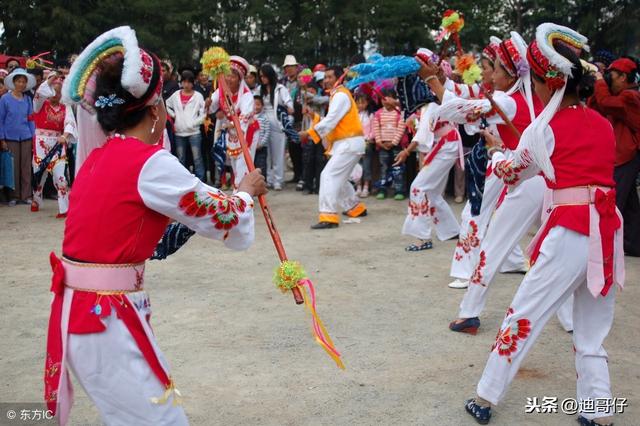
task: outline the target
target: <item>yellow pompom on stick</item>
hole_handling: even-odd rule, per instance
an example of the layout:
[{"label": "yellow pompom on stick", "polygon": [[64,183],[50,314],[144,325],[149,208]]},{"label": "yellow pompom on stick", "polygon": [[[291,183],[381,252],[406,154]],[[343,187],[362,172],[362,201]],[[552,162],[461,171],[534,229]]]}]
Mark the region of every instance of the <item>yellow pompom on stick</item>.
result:
[{"label": "yellow pompom on stick", "polygon": [[300,263],[296,261],[286,260],[281,262],[280,266],[274,270],[273,282],[283,293],[296,288],[301,280],[308,278],[304,269]]},{"label": "yellow pompom on stick", "polygon": [[211,47],[204,52],[200,61],[203,67],[203,71],[215,81],[219,75],[226,75],[231,72],[230,55],[221,47]]}]

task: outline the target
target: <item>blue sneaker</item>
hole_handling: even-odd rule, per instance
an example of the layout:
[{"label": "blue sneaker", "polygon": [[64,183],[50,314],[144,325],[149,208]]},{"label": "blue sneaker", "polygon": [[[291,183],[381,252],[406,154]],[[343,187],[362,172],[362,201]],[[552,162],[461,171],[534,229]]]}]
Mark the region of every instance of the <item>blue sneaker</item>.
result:
[{"label": "blue sneaker", "polygon": [[480,424],[485,425],[489,423],[491,416],[491,407],[482,407],[476,404],[475,399],[470,399],[466,401],[465,406],[466,411]]},{"label": "blue sneaker", "polygon": [[578,416],[577,420],[580,425],[581,426],[613,426],[613,423],[604,424],[596,423],[597,419],[593,420],[586,419],[586,418],[582,416]]}]

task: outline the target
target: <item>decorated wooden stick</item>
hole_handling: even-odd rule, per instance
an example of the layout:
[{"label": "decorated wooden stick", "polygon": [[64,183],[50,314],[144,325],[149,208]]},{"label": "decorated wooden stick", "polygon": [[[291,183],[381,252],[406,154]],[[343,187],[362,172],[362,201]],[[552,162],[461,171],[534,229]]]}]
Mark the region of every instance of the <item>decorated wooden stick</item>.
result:
[{"label": "decorated wooden stick", "polygon": [[463,55],[461,44],[459,36],[459,32],[464,26],[464,16],[459,12],[451,9],[444,12],[441,24],[441,30],[436,37],[435,41],[437,42],[444,41],[441,47],[439,56],[440,56],[439,66],[442,60],[450,38],[453,38],[456,45],[456,53],[459,57]]}]

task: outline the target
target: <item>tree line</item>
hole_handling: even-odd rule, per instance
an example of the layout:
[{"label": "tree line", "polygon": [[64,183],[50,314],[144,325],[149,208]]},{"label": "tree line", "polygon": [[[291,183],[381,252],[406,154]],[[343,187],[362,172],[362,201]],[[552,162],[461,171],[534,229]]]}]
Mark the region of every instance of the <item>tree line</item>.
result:
[{"label": "tree line", "polygon": [[640,36],[640,3],[636,0],[476,0],[472,2],[465,0],[223,0],[208,2],[177,0],[4,0],[0,13],[1,30],[0,50],[8,54],[34,54],[50,50],[57,58],[78,52],[97,35],[113,27],[126,24],[135,28],[141,43],[150,50],[179,64],[195,63],[205,49],[213,45],[221,45],[230,52],[256,61],[280,64],[285,54],[292,53],[300,60],[312,63],[346,63],[355,54],[362,53],[366,42],[375,44],[382,54],[409,54],[422,46],[434,49],[433,35],[438,29],[443,12],[449,8],[461,11],[465,17],[465,26],[460,35],[464,49],[481,49],[491,35],[504,36],[511,30],[519,31],[529,41],[538,23],[549,21],[569,26],[586,35],[594,49],[607,48],[619,54],[638,53]]}]

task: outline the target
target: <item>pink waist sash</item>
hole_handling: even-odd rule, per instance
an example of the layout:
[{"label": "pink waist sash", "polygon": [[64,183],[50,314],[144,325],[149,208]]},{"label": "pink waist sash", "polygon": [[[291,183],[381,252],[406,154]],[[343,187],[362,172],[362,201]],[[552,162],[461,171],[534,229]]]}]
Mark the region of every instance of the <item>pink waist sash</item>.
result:
[{"label": "pink waist sash", "polygon": [[[622,223],[622,218],[615,204],[615,189],[601,186],[584,186],[558,189],[553,190],[551,196],[552,204],[548,210],[550,213],[555,207],[589,205],[589,245],[587,269],[587,285],[594,298],[601,294],[605,296],[613,283],[622,287],[625,279]],[[551,216],[549,213],[527,250],[529,255],[536,255],[544,238],[553,224],[547,222]]]},{"label": "pink waist sash", "polygon": [[[143,289],[145,263],[133,264],[96,264],[75,262],[65,258],[59,259],[51,252],[50,261],[53,272],[51,287],[54,297],[51,304],[51,311],[48,330],[44,380],[45,388],[45,401],[49,410],[56,416],[60,425],[66,425],[73,402],[73,389],[66,365],[66,355],[70,316],[74,291],[97,292],[96,304],[92,313],[100,317],[109,313],[101,313],[103,309],[115,309],[118,317],[124,322],[152,370],[166,389],[165,395],[151,401],[155,403],[164,403],[173,391],[177,394],[170,377],[156,354],[151,330],[124,293],[138,292]],[[118,297],[126,303],[110,303],[109,297]],[[100,297],[105,294],[105,303],[99,303]]]},{"label": "pink waist sash", "polygon": [[612,188],[596,186],[586,186],[584,187],[575,187],[552,190],[552,202],[554,206],[565,205],[578,205],[593,204],[595,201],[595,195],[597,188],[604,192],[607,192]]},{"label": "pink waist sash", "polygon": [[75,290],[98,292],[127,292],[140,291],[143,289],[144,279],[145,263],[133,264],[99,264],[75,262],[63,257],[61,260],[64,270],[64,282],[67,287],[71,287]]}]

